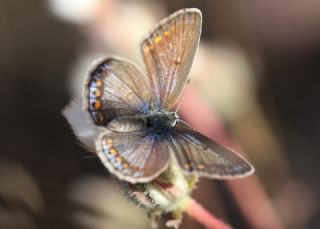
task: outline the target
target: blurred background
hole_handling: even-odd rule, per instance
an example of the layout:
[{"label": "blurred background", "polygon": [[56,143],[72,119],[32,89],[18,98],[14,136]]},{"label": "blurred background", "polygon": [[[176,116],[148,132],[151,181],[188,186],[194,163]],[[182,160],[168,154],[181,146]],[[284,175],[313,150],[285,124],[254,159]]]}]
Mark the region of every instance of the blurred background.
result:
[{"label": "blurred background", "polygon": [[[191,71],[191,83],[182,100],[181,115],[200,131],[217,140],[243,152],[256,168],[255,176],[241,180],[225,182],[202,179],[193,196],[211,212],[236,228],[251,229],[313,229],[320,228],[320,207],[319,203],[320,185],[320,80],[320,2],[316,0],[271,0],[267,1],[231,0],[220,1],[200,0],[166,0],[162,1],[132,0],[36,0],[32,1],[0,0],[0,124],[1,128],[0,173],[0,228],[53,229],[89,228],[94,229],[125,228],[138,229],[149,228],[149,222],[144,213],[128,203],[121,195],[116,184],[93,153],[81,147],[61,112],[71,99],[79,97],[83,80],[93,61],[101,56],[114,55],[129,58],[142,65],[138,42],[161,19],[180,8],[193,7],[201,9],[203,16],[203,29],[200,46]],[[185,216],[181,228],[203,228],[200,224]]]}]

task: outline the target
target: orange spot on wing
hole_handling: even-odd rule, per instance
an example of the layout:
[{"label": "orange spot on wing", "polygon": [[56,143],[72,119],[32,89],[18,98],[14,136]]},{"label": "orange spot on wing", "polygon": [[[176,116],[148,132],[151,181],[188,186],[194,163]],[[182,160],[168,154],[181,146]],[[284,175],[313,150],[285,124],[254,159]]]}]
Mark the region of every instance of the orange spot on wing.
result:
[{"label": "orange spot on wing", "polygon": [[130,166],[129,165],[128,163],[124,163],[123,166],[124,169],[126,169]]},{"label": "orange spot on wing", "polygon": [[169,36],[170,32],[169,31],[165,31],[164,34],[164,36],[167,36],[165,37]]},{"label": "orange spot on wing", "polygon": [[116,157],[115,159],[117,163],[122,163],[122,158],[120,157]]},{"label": "orange spot on wing", "polygon": [[114,148],[110,148],[109,150],[110,154],[115,155],[118,153],[116,149]]},{"label": "orange spot on wing", "polygon": [[101,101],[97,100],[98,101],[95,101],[94,107],[97,111],[98,110],[102,107],[102,105]]},{"label": "orange spot on wing", "polygon": [[97,86],[100,87],[102,86],[102,80],[97,80],[96,83]]},{"label": "orange spot on wing", "polygon": [[158,43],[157,44],[161,42],[162,41],[162,37],[161,36],[157,36],[159,37],[156,37],[154,41],[156,42],[154,43]]},{"label": "orange spot on wing", "polygon": [[111,138],[108,138],[107,140],[107,144],[110,146],[114,145],[113,144],[113,142]]},{"label": "orange spot on wing", "polygon": [[153,48],[152,46],[146,46],[144,49],[145,54],[146,53],[150,52]]},{"label": "orange spot on wing", "polygon": [[95,96],[100,97],[102,94],[100,90],[96,90],[95,92]]}]

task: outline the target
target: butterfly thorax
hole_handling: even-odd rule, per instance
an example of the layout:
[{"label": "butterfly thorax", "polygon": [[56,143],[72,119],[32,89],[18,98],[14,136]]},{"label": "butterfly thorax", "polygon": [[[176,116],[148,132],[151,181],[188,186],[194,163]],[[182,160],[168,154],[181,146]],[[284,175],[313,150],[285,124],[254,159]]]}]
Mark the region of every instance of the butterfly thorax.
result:
[{"label": "butterfly thorax", "polygon": [[144,118],[146,118],[146,127],[154,129],[157,133],[160,133],[174,126],[175,125],[178,118],[177,114],[174,112],[154,112],[156,113],[152,113]]},{"label": "butterfly thorax", "polygon": [[139,131],[148,129],[155,133],[160,135],[164,133],[174,126],[179,118],[175,112],[154,112],[145,115],[127,116],[117,117],[112,120],[107,124],[106,128],[112,131],[120,132],[124,132]]}]

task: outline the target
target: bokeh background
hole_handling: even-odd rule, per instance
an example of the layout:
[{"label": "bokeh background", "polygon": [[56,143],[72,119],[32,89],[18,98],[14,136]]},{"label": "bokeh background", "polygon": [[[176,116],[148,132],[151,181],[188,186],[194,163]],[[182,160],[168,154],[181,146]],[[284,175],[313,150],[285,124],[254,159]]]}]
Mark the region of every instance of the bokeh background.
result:
[{"label": "bokeh background", "polygon": [[[203,29],[200,47],[191,72],[191,83],[182,100],[181,115],[199,130],[220,142],[244,152],[257,169],[255,176],[241,180],[225,182],[202,179],[193,196],[211,212],[236,228],[251,229],[313,229],[320,228],[320,207],[319,203],[320,185],[320,79],[320,2],[316,0],[255,0],[222,1],[200,0],[167,0],[163,1],[131,0],[36,0],[30,1],[0,0],[0,128],[0,228],[52,229],[77,228],[105,229],[114,228],[149,228],[149,223],[144,213],[131,205],[122,197],[115,181],[111,180],[106,170],[95,156],[79,144],[61,113],[63,109],[72,99],[79,96],[83,79],[95,58],[110,55],[116,55],[132,59],[140,64],[139,43],[143,35],[161,19],[180,8],[197,7],[203,12]],[[204,228],[186,216],[181,228]]]}]

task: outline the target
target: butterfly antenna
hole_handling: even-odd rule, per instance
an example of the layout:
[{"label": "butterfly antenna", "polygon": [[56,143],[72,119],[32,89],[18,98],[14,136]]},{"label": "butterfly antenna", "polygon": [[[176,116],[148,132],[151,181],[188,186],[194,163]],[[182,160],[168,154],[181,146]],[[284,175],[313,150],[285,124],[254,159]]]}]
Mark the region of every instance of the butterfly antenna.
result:
[{"label": "butterfly antenna", "polygon": [[175,112],[176,113],[178,113],[178,109],[179,110],[181,106],[181,102],[180,101]]}]

